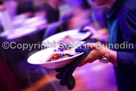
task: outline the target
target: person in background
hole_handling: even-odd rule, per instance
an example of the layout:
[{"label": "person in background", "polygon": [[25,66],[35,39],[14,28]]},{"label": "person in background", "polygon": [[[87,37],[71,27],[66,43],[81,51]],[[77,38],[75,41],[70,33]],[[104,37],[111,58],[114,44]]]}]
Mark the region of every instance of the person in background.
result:
[{"label": "person in background", "polygon": [[[0,10],[1,12],[4,8],[5,10],[5,8],[2,1],[0,1]],[[0,18],[0,32],[4,32],[2,31],[3,29],[2,22]]]},{"label": "person in background", "polygon": [[[5,62],[2,58],[4,58],[2,56],[2,52],[0,47],[0,90],[3,91],[18,91],[19,90],[17,84],[17,83],[14,76],[10,70],[9,69]],[[6,10],[5,9],[5,8],[3,4],[3,1],[0,1],[0,11]],[[1,27],[3,26],[1,25],[0,25]]]},{"label": "person in background", "polygon": [[84,9],[90,9],[91,7],[89,4],[87,0],[82,0],[81,7]]},{"label": "person in background", "polygon": [[68,4],[66,4],[68,3],[62,0],[47,0],[45,1],[45,5],[44,9],[46,12],[45,17],[46,15],[47,22],[48,20],[49,25],[46,30],[44,35],[44,39],[57,33],[68,30],[68,24],[69,20],[72,16],[72,14]]},{"label": "person in background", "polygon": [[46,14],[46,18],[48,21],[48,23],[52,23],[58,21],[59,19],[59,15],[60,17],[59,12],[59,5],[61,4],[61,0],[45,0],[45,4],[44,9]]},{"label": "person in background", "polygon": [[27,17],[32,17],[34,12],[33,3],[33,1],[32,0],[26,1],[21,0],[17,0],[18,5],[17,10],[17,15],[25,15]]},{"label": "person in background", "polygon": [[[115,66],[115,70],[117,79],[118,91],[136,91],[136,26],[135,28],[136,22],[136,4],[135,0],[88,0],[96,6],[105,6],[109,8],[109,10],[106,15],[108,28],[109,30],[109,34],[108,43],[114,45],[119,44],[119,47],[116,46],[107,48],[102,47],[102,46],[98,48],[98,46],[99,45],[95,44],[88,46],[92,48],[92,50],[86,58],[81,62],[79,66],[81,66],[87,63],[91,63],[95,61],[97,59],[106,59],[103,61],[107,61],[111,63]],[[133,46],[126,47],[124,48],[120,47],[121,44],[124,43],[124,42],[128,44],[133,44]],[[87,27],[84,29],[88,29],[92,32],[92,28],[91,27]],[[96,33],[94,34],[101,35],[97,33]],[[95,38],[99,39],[98,36]]]}]

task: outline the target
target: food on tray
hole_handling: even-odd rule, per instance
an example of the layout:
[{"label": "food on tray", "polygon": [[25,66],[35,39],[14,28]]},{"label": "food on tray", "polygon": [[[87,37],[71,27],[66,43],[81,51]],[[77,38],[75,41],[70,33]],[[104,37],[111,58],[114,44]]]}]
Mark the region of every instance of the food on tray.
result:
[{"label": "food on tray", "polygon": [[53,61],[65,58],[74,56],[70,54],[56,53],[58,54],[54,54],[47,62]]},{"label": "food on tray", "polygon": [[69,42],[75,42],[81,40],[78,38],[73,38],[67,35],[68,36],[65,36],[63,40]]},{"label": "food on tray", "polygon": [[66,58],[71,57],[78,54],[77,51],[76,53],[74,48],[73,50],[69,43],[64,44],[58,45],[60,46],[56,49],[54,49],[54,53],[47,62],[58,60]]},{"label": "food on tray", "polygon": [[82,39],[77,38],[73,38],[68,35],[66,36],[65,37],[58,41],[58,45],[59,44],[63,42],[65,43],[72,42],[76,42]]},{"label": "food on tray", "polygon": [[54,55],[53,53],[52,57],[46,62],[53,61],[65,58],[71,57],[77,54],[73,49],[69,48],[68,49],[66,45],[63,49],[60,45],[59,48],[54,50]]}]

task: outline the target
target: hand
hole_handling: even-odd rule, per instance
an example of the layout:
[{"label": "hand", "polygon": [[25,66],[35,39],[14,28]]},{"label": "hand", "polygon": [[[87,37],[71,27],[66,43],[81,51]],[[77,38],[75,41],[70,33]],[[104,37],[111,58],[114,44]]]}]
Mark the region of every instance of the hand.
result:
[{"label": "hand", "polygon": [[[82,29],[84,30],[88,30],[92,32],[93,35],[89,38],[93,38],[97,39],[97,40],[102,42],[105,43],[108,41],[108,34],[107,30],[108,32],[107,28],[102,29],[98,30],[97,30],[92,27],[87,26]],[[106,32],[103,32],[104,31]]]},{"label": "hand", "polygon": [[88,46],[87,47],[91,48],[92,49],[88,55],[79,65],[80,66],[81,66],[87,63],[91,63],[98,59],[102,58],[103,54],[104,56],[105,50],[110,50],[107,48],[102,46],[97,43],[90,43],[86,45]]},{"label": "hand", "polygon": [[92,38],[96,38],[98,41],[98,39],[100,35],[97,31],[95,31],[97,30],[92,27],[86,26],[86,28],[85,26],[83,30],[88,30],[92,32],[94,34],[90,37]]},{"label": "hand", "polygon": [[[56,69],[57,72],[59,72],[56,76],[56,78],[60,79],[60,85],[65,86],[66,85],[69,90],[72,90],[74,87],[76,83],[75,84],[75,80],[73,76],[72,75],[77,66],[85,59],[91,50],[91,48],[85,48],[85,46],[83,45],[80,46],[75,49],[76,52],[83,52],[83,55],[82,55],[78,57],[72,62],[64,67]],[[95,39],[89,39],[91,40],[87,40],[84,44],[89,43],[95,43],[98,41]]]}]

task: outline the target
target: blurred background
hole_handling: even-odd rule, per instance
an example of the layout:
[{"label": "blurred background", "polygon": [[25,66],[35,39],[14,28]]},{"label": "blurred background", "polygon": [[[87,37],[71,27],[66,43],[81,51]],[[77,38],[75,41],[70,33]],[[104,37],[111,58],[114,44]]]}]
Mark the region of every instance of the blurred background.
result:
[{"label": "blurred background", "polygon": [[[55,77],[56,73],[54,70],[50,70],[42,67],[38,65],[32,65],[27,62],[27,58],[34,53],[42,49],[38,48],[31,48],[31,50],[25,49],[25,50],[14,48],[3,48],[3,42],[14,43],[12,44],[19,43],[27,43],[32,44],[37,43],[41,44],[42,41],[55,34],[70,30],[76,29],[80,29],[82,27],[87,25],[92,27],[95,31],[102,34],[102,38],[108,37],[108,31],[105,18],[105,15],[108,9],[104,7],[94,7],[89,0],[1,0],[0,3],[0,45],[1,43],[0,50],[0,86],[0,90],[5,89],[5,91],[62,91],[67,91],[67,87],[59,85],[59,81]],[[97,60],[96,62],[82,66],[83,67],[78,67],[74,73],[74,76],[76,80],[76,87],[71,91],[117,91],[116,79],[113,67],[111,63],[105,64],[101,63]],[[94,38],[97,36],[89,36],[89,38]]]}]

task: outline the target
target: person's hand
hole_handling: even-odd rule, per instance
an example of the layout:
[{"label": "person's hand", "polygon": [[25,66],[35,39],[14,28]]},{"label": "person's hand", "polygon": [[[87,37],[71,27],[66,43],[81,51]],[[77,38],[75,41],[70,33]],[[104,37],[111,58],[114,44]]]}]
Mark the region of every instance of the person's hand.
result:
[{"label": "person's hand", "polygon": [[92,38],[96,38],[97,40],[100,34],[94,29],[94,28],[89,26],[85,26],[83,30],[88,30],[92,32],[94,34],[90,37]]},{"label": "person's hand", "polygon": [[107,49],[108,51],[109,49],[103,46],[98,43],[90,43],[86,45],[88,47],[92,49],[88,55],[79,65],[80,66],[81,66],[87,63],[91,63],[98,59],[102,58],[102,57]]},{"label": "person's hand", "polygon": [[[98,31],[92,27],[88,26],[85,26],[82,31],[86,30],[85,31],[87,30],[92,32],[92,36],[91,34],[90,38],[94,38],[97,39],[97,40],[102,42],[105,43],[108,41],[108,34],[107,30],[108,32],[107,28],[101,29]],[[100,33],[100,31],[101,31],[101,32]],[[106,32],[103,32],[104,31]]]}]

